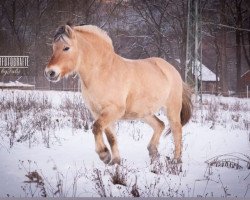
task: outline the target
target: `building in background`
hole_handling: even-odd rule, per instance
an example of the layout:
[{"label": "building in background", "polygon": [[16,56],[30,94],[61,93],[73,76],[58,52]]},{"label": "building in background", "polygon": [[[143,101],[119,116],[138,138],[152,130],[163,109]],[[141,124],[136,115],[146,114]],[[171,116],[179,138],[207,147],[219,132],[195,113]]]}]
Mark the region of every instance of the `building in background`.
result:
[{"label": "building in background", "polygon": [[248,93],[250,89],[249,90],[250,86],[250,70],[246,71],[241,77],[240,84],[241,91],[241,95],[244,97],[248,96],[249,98],[249,94]]},{"label": "building in background", "polygon": [[[216,92],[216,74],[213,72],[207,67],[203,64],[202,65],[202,92],[205,93],[215,94]],[[180,72],[181,67],[180,66],[180,59],[175,59],[177,65],[174,67],[179,67],[177,68]],[[200,61],[198,61],[198,65],[200,65]],[[193,76],[194,76],[194,72],[192,71]],[[218,80],[219,82],[219,78],[218,76]]]}]

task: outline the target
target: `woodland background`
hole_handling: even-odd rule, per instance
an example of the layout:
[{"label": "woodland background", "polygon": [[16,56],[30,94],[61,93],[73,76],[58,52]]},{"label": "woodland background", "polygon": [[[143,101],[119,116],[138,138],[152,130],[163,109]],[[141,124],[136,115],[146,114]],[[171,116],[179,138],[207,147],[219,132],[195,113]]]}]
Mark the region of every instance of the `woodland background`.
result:
[{"label": "woodland background", "polygon": [[[162,57],[172,64],[183,74],[183,70],[185,65],[186,47],[187,19],[187,1],[183,0],[63,0],[0,0],[0,55],[28,55],[30,60],[30,69],[32,76],[19,77],[1,76],[0,81],[5,82],[18,80],[35,85],[36,89],[49,89],[78,90],[78,77],[75,78],[71,77],[58,83],[50,83],[43,77],[43,71],[52,52],[51,44],[54,32],[59,25],[63,25],[69,21],[76,25],[91,24],[96,25],[106,30],[112,39],[117,53],[127,58],[135,59],[153,56]],[[225,94],[231,91],[240,92],[240,78],[250,67],[250,0],[201,0],[202,26],[202,62],[217,75],[216,90]],[[180,58],[180,64],[175,60]]]}]

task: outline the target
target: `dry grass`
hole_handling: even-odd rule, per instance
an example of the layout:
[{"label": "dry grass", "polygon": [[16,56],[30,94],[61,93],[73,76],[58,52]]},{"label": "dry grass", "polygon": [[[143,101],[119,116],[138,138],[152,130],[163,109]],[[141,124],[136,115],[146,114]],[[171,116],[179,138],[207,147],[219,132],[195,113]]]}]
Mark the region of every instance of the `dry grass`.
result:
[{"label": "dry grass", "polygon": [[108,171],[110,175],[110,179],[113,184],[116,185],[120,185],[127,186],[127,178],[128,174],[127,170],[124,170],[124,167],[122,170],[122,166],[116,165],[118,166],[115,166],[114,170],[110,171]]},{"label": "dry grass", "polygon": [[176,163],[173,159],[172,161],[169,157],[166,157],[158,159],[153,162],[151,172],[157,174],[162,174],[166,173],[174,175],[179,175],[183,172],[182,169],[182,164],[180,163]]},{"label": "dry grass", "polygon": [[77,95],[74,95],[72,99],[68,96],[64,96],[64,97],[60,106],[59,106],[61,110],[71,117],[72,127],[76,129],[80,129],[85,128],[83,129],[88,130],[90,127],[89,123],[90,124],[93,120],[93,119],[89,111],[84,104],[81,96]]},{"label": "dry grass", "polygon": [[72,175],[72,179],[73,180],[69,181],[67,175],[70,169],[69,167],[68,171],[65,173],[60,172],[54,165],[54,180],[56,181],[52,181],[50,177],[49,179],[40,168],[39,170],[33,168],[38,168],[37,163],[36,163],[29,160],[27,161],[20,161],[20,168],[24,170],[25,172],[25,179],[26,179],[23,183],[22,189],[24,192],[26,197],[76,197],[79,195],[78,192],[78,187],[79,182],[84,176],[86,172],[84,169],[80,168],[79,169],[75,167],[74,173]]},{"label": "dry grass", "polygon": [[40,142],[44,143],[46,147],[50,147],[52,142],[59,142],[60,138],[55,135],[56,130],[60,129],[66,126],[71,126],[65,121],[69,118],[73,129],[81,129],[88,130],[92,121],[91,115],[83,103],[82,99],[76,94],[73,99],[66,96],[63,100],[59,110],[56,108],[52,107],[52,103],[49,99],[47,95],[40,95],[37,93],[25,93],[22,95],[13,91],[8,93],[8,95],[0,97],[0,107],[1,111],[0,115],[0,119],[4,121],[4,122],[0,129],[1,138],[9,139],[9,147],[12,148],[16,142],[21,143],[28,142],[30,148],[33,143]]}]

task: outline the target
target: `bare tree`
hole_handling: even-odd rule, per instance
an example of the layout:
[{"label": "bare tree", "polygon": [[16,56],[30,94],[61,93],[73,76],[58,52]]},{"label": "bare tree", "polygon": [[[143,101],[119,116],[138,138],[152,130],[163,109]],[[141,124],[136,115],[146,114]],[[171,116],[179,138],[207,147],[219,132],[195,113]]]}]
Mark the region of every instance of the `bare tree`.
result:
[{"label": "bare tree", "polygon": [[146,28],[146,33],[145,33],[150,40],[148,40],[149,44],[153,47],[154,53],[155,51],[154,55],[157,56],[170,59],[169,58],[171,57],[170,52],[169,46],[165,45],[166,43],[171,44],[166,36],[167,31],[166,26],[166,20],[167,10],[169,9],[169,5],[170,1],[151,1],[147,0],[141,1],[136,1],[132,0],[132,5],[137,14],[142,18]]},{"label": "bare tree", "polygon": [[[221,30],[218,36],[220,39],[220,46],[219,44],[220,52],[220,65],[219,70],[221,87],[223,94],[223,95],[227,96],[229,95],[228,82],[228,77],[227,58],[227,52],[226,48],[227,42],[227,35],[226,28],[222,27],[221,26]],[[221,0],[220,3],[220,11],[219,9],[220,15],[220,22],[221,24],[225,24],[227,23],[226,18],[226,4],[225,0]]]},{"label": "bare tree", "polygon": [[[30,32],[27,28],[28,20],[30,16],[30,12],[28,10],[28,4],[31,2],[27,0],[19,0],[21,1],[16,0],[12,0],[10,1],[3,1],[1,2],[1,6],[3,11],[3,15],[10,28],[12,37],[11,38],[11,42],[10,40],[12,47],[19,49],[18,50],[17,54],[18,52],[21,56],[23,54],[25,49],[28,45],[26,40],[25,39]],[[15,43],[16,44],[18,45],[16,47]]]},{"label": "bare tree", "polygon": [[[25,54],[30,56],[32,66],[31,68],[37,76],[36,82],[37,86],[55,89],[60,89],[66,86],[68,90],[78,79],[71,79],[58,83],[49,84],[43,76],[43,69],[51,53],[51,47],[47,44],[51,44],[53,33],[58,26],[70,21],[75,25],[88,24],[98,25],[107,31],[112,38],[116,51],[123,56],[136,59],[154,56],[162,57],[174,65],[178,65],[175,59],[180,59],[180,65],[183,72],[184,70],[186,59],[187,9],[187,1],[177,0],[124,0],[114,1],[92,0],[17,0],[2,0],[0,3],[0,22],[1,26],[0,33],[1,50],[2,54],[16,54],[20,55]],[[237,90],[239,90],[239,82],[241,74],[250,68],[250,31],[246,31],[250,28],[250,1],[246,0],[217,0],[213,1],[201,0],[203,24],[202,27],[203,31],[204,55],[209,55],[209,59],[203,59],[203,62],[216,73],[217,80],[216,91],[221,89],[223,93],[228,94],[229,86],[231,90],[237,82]],[[236,82],[229,85],[228,80]],[[206,43],[210,45],[210,48],[206,47]]]},{"label": "bare tree", "polygon": [[[243,22],[244,12],[245,14],[247,10],[243,8],[244,2],[244,0],[234,0],[233,2],[231,1],[226,3],[227,7],[229,10],[231,15],[232,21],[233,26],[235,26],[235,38],[236,46],[235,53],[236,69],[237,85],[237,89],[236,87],[237,92],[240,92],[240,83],[242,72],[242,49],[243,51],[245,47],[244,43],[243,30],[242,31],[243,26]],[[246,57],[245,57],[248,64],[249,66],[249,60],[246,53],[245,54]]]}]

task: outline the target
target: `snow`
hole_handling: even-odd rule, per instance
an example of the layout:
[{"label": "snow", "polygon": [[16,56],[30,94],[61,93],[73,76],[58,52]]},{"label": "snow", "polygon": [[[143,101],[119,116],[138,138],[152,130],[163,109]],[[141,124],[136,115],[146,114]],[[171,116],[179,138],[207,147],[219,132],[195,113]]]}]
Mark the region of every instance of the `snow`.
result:
[{"label": "snow", "polygon": [[[216,81],[216,74],[214,73],[202,63],[201,65],[202,69],[202,81]],[[175,59],[176,61],[180,63],[180,59]],[[200,61],[198,60],[197,59],[198,66],[200,65]],[[194,74],[193,70],[192,73]],[[200,78],[199,76],[198,78]]]},{"label": "snow", "polygon": [[[88,130],[73,128],[72,116],[64,112],[60,106],[66,97],[73,100],[77,97],[81,98],[81,94],[72,92],[38,91],[4,90],[0,94],[0,108],[4,102],[22,96],[34,95],[39,102],[45,97],[52,103],[52,107],[41,111],[34,110],[35,115],[30,111],[23,118],[22,124],[24,125],[26,121],[31,124],[34,117],[41,115],[51,116],[52,120],[59,120],[59,124],[50,130],[50,144],[48,148],[44,142],[41,131],[36,131],[30,146],[28,141],[15,142],[12,148],[9,147],[9,136],[7,136],[6,119],[10,111],[2,109],[0,117],[0,197],[13,196],[17,197],[34,196],[41,196],[42,185],[31,183],[27,177],[28,172],[36,171],[43,177],[45,190],[49,196],[79,196],[83,197],[102,196],[105,192],[106,196],[132,196],[131,191],[135,182],[140,196],[169,196],[182,197],[213,196],[217,197],[226,196],[250,197],[249,183],[250,177],[250,171],[244,159],[249,162],[248,158],[250,150],[249,141],[249,117],[250,103],[249,99],[241,99],[230,97],[217,97],[210,95],[205,95],[202,109],[196,103],[192,120],[183,128],[183,143],[182,172],[176,175],[170,172],[167,166],[160,167],[158,174],[151,172],[154,167],[150,162],[147,150],[147,145],[152,135],[152,129],[145,123],[138,121],[119,121],[116,126],[119,149],[123,162],[119,169],[124,176],[127,186],[113,184],[111,176],[115,171],[117,166],[107,166],[102,163],[95,151],[94,137],[90,129]],[[162,136],[159,145],[160,158],[159,163],[164,163],[167,157],[172,157],[174,146],[172,134],[166,137]],[[207,163],[218,156],[220,160],[226,159],[233,161],[236,157],[242,168],[238,169],[227,167],[217,167],[213,165],[209,167]],[[167,124],[167,119],[161,111],[156,115]],[[98,183],[97,172],[101,174],[102,180]],[[22,135],[22,128],[16,135]],[[104,191],[100,188],[103,183]]]},{"label": "snow", "polygon": [[13,82],[11,81],[8,83],[0,82],[0,87],[36,87],[34,85],[22,83],[18,81]]}]

